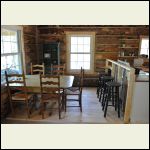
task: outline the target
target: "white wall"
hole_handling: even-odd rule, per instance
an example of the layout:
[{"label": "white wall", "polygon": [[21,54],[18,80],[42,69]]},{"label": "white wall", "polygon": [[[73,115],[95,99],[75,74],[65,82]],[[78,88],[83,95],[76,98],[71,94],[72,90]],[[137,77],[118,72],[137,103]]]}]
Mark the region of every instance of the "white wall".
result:
[{"label": "white wall", "polygon": [[131,113],[131,117],[130,119],[131,123],[149,123],[149,82],[135,82],[135,84],[133,96],[132,108]]}]

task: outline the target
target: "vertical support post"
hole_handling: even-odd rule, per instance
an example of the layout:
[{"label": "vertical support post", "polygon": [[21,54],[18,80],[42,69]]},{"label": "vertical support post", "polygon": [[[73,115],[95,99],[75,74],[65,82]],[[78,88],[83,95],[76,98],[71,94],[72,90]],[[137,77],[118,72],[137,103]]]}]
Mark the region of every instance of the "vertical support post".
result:
[{"label": "vertical support post", "polygon": [[129,123],[130,121],[130,117],[132,105],[132,100],[134,87],[135,79],[135,69],[133,68],[131,68],[130,72],[129,70],[128,83],[127,95],[125,109],[124,119],[124,123]]}]

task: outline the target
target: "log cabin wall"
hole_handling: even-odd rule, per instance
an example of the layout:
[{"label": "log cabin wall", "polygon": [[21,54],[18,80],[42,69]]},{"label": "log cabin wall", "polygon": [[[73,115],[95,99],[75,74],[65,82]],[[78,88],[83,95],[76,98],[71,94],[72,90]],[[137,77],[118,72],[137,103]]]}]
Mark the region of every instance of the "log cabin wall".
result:
[{"label": "log cabin wall", "polygon": [[[65,31],[71,31],[69,32],[75,31],[79,32],[80,31],[91,32],[89,31],[95,32],[96,36],[95,37],[95,52],[94,57],[95,55],[94,66],[94,70],[95,72],[99,71],[99,67],[104,66],[105,64],[105,60],[108,59],[117,60],[119,55],[120,51],[125,51],[125,53],[130,53],[130,51],[135,53],[135,55],[138,55],[140,41],[140,37],[141,35],[148,36],[149,34],[149,26],[140,25],[136,26],[89,26],[81,26],[75,26],[77,25],[72,26],[62,25],[58,26],[50,25],[44,26],[40,25],[42,26],[38,26],[37,33],[38,31],[38,37],[39,45],[44,43],[56,41],[60,41],[60,63],[66,63],[66,36]],[[39,58],[40,64],[42,61],[42,49],[40,49],[39,52]],[[123,42],[124,43],[126,48],[122,47]],[[122,59],[121,56],[120,59]]]},{"label": "log cabin wall", "polygon": [[29,74],[30,74],[30,63],[33,62],[31,63],[36,64],[38,62],[37,57],[38,59],[37,53],[38,55],[37,50],[37,35],[36,30],[37,26],[33,25],[25,25],[23,26],[23,30],[24,46],[25,61],[26,67],[26,73]]}]

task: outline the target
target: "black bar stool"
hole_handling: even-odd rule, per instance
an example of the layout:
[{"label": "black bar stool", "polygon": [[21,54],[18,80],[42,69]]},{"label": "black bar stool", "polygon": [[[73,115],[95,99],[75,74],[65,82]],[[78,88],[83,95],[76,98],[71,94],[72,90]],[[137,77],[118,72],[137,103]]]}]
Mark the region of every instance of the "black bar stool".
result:
[{"label": "black bar stool", "polygon": [[102,76],[101,78],[100,76],[101,87],[100,85],[99,96],[99,103],[100,101],[103,107],[103,103],[105,98],[106,88],[106,83],[114,80],[114,77],[110,76]]},{"label": "black bar stool", "polygon": [[97,89],[97,93],[96,91],[97,97],[98,99],[99,97],[100,91],[102,86],[102,82],[101,77],[106,76],[111,76],[107,73],[100,73],[99,76],[98,84]]},{"label": "black bar stool", "polygon": [[[101,77],[104,76],[111,76],[111,69],[106,67],[101,67],[100,69],[104,72],[99,72],[99,77],[97,89],[96,95],[97,93],[97,98],[99,98],[99,93],[101,86]],[[107,73],[105,72],[107,69]]]},{"label": "black bar stool", "polygon": [[[119,88],[121,85],[120,83],[116,82],[112,81],[114,82],[107,82],[106,84],[106,88],[105,93],[106,91],[106,96],[104,100],[103,111],[104,109],[104,117],[106,117],[107,109],[108,106],[115,106],[115,110],[119,111],[118,112],[118,116],[120,119],[120,105],[119,92]],[[110,101],[112,101],[112,105],[108,105],[109,100]]]}]

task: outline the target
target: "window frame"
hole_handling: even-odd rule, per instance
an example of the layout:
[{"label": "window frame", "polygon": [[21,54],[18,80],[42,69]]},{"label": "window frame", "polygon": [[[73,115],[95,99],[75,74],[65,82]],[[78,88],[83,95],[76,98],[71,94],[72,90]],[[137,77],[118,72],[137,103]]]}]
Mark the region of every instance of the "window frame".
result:
[{"label": "window frame", "polygon": [[[86,54],[90,54],[90,68],[89,70],[85,69],[85,73],[92,74],[94,73],[94,59],[95,43],[95,32],[79,32],[73,31],[75,32],[66,32],[66,41],[67,45],[66,43],[67,47],[67,72],[70,73],[75,74],[80,72],[80,69],[70,69],[71,61],[70,63],[70,58],[72,53],[71,52],[71,37],[73,36],[77,37],[75,36],[79,37],[81,36],[82,37],[91,37],[90,46],[90,52]],[[82,53],[75,53],[78,54],[84,54],[84,52]]]},{"label": "window frame", "polygon": [[149,41],[149,36],[140,36],[140,40],[139,49],[139,55],[143,55],[141,53],[142,39],[148,39]]},{"label": "window frame", "polygon": [[[12,56],[17,54],[18,56],[19,54],[19,59],[18,57],[20,66],[19,70],[20,69],[22,73],[24,71],[26,74],[24,56],[25,56],[24,53],[23,38],[23,28],[22,26],[8,25],[1,25],[1,30],[4,29],[12,31],[17,31],[17,36],[18,40],[17,42],[18,48],[18,52],[14,53],[4,53],[2,54],[1,52],[1,57],[4,56]],[[2,81],[1,84],[1,85],[6,83],[6,81]],[[2,37],[2,34],[1,35]]]}]

